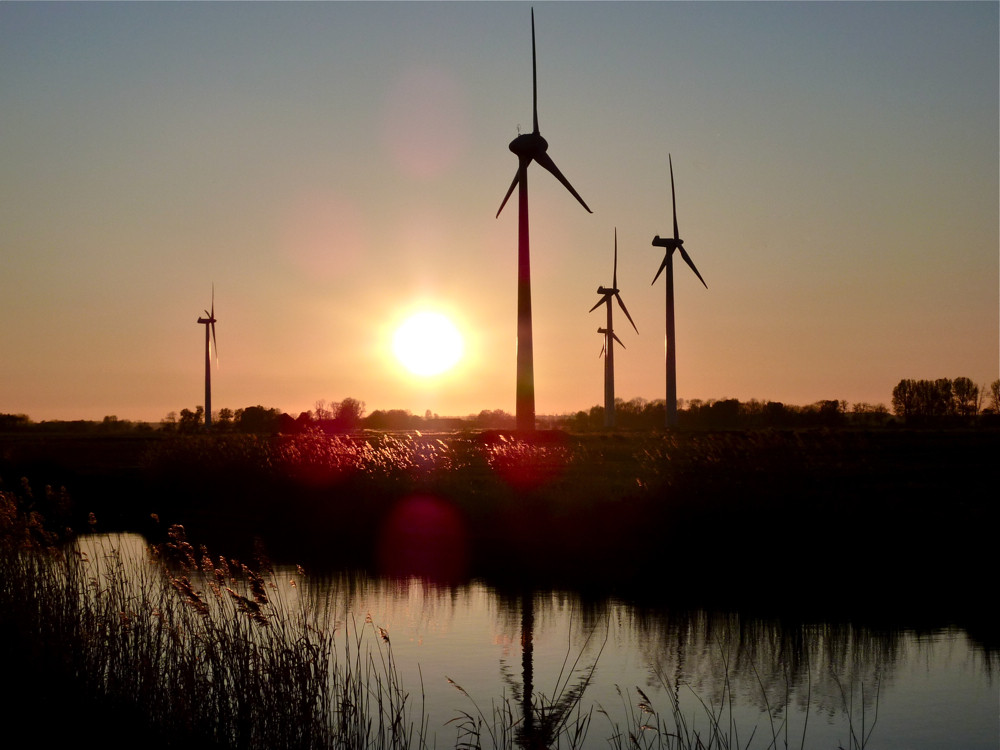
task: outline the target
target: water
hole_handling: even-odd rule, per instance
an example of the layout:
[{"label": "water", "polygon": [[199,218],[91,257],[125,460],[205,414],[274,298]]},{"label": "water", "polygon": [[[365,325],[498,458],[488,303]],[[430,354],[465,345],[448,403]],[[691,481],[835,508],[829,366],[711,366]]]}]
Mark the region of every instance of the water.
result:
[{"label": "water", "polygon": [[[1000,744],[999,654],[985,650],[957,628],[922,632],[884,627],[875,630],[844,623],[768,621],[731,612],[641,610],[622,602],[586,603],[572,593],[501,593],[481,583],[443,588],[417,579],[391,580],[344,574],[320,578],[282,567],[275,569],[273,597],[294,612],[302,604],[322,613],[321,621],[344,638],[370,622],[387,636],[395,664],[415,710],[426,711],[431,745],[455,746],[459,715],[483,713],[488,722],[495,706],[508,705],[518,714],[526,682],[536,698],[551,703],[590,676],[579,706],[591,719],[585,748],[606,748],[616,733],[661,721],[673,731],[675,706],[689,729],[707,737],[713,721],[737,748],[795,747],[931,750],[936,749],[995,750]],[[134,558],[145,558],[141,537],[127,535],[99,541],[89,554],[96,564],[112,543]]]},{"label": "water", "polygon": [[[785,625],[741,618],[738,614],[639,612],[621,602],[588,607],[571,595],[538,593],[530,597],[531,624],[530,675],[536,693],[551,702],[595,668],[580,705],[585,710],[595,708],[585,747],[604,748],[629,711],[645,722],[656,718],[637,709],[643,693],[659,716],[670,724],[675,695],[688,724],[706,736],[712,711],[738,746],[767,747],[777,735],[780,747],[855,747],[867,737],[866,748],[996,750],[1000,741],[997,654],[987,655],[959,630],[876,632],[850,626],[821,623]],[[432,732],[440,746],[454,743],[455,729],[445,723],[462,712],[490,714],[490,706],[505,698],[518,704],[526,675],[521,595],[504,596],[482,584],[442,588],[420,581],[333,579],[306,584],[311,595],[327,600],[343,621],[369,618],[387,631],[404,683],[418,700],[424,694]]]}]

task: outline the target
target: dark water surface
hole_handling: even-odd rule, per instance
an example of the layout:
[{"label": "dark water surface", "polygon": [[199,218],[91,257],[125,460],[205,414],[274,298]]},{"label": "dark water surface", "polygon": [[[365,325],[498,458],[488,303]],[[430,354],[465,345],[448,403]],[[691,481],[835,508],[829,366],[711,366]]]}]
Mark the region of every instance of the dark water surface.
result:
[{"label": "dark water surface", "polygon": [[[996,750],[998,743],[1000,653],[956,627],[915,628],[787,618],[768,618],[739,612],[642,606],[613,599],[588,601],[575,594],[550,591],[499,591],[480,582],[441,587],[416,578],[391,579],[355,574],[310,575],[295,567],[276,566],[271,579],[272,600],[293,614],[307,609],[342,642],[367,627],[383,635],[411,701],[428,715],[428,737],[439,747],[455,746],[462,712],[492,720],[494,707],[507,705],[514,716],[523,711],[526,684],[537,703],[555,704],[574,689],[583,689],[578,708],[591,717],[585,748],[607,748],[610,737],[633,730],[649,739],[654,725],[673,732],[679,714],[689,729],[709,737],[714,721],[737,747],[880,748]],[[146,560],[146,542],[135,534],[80,541],[97,545],[89,555],[96,563],[112,544],[137,560]]]},{"label": "dark water surface", "polygon": [[[504,696],[519,701],[526,680],[550,703],[594,670],[580,703],[585,711],[595,707],[586,747],[605,748],[609,737],[626,727],[626,713],[637,714],[642,724],[659,718],[672,728],[674,699],[689,725],[709,734],[709,710],[723,718],[723,730],[742,747],[768,747],[777,735],[780,747],[851,747],[867,735],[867,748],[957,748],[993,750],[998,746],[998,657],[979,648],[962,630],[943,628],[928,632],[873,630],[846,624],[777,622],[744,617],[739,613],[644,611],[614,600],[589,607],[571,595],[548,592],[509,597],[478,583],[444,590],[419,581],[369,580],[346,596],[343,582],[333,578],[317,585],[310,594],[326,597],[343,617],[370,617],[388,632],[406,684],[418,691],[417,665],[426,694],[432,729],[440,742],[451,742],[452,735],[442,723],[474,707],[448,680],[458,683],[482,708]],[[655,713],[643,713],[644,695]],[[529,631],[531,664],[525,659]]]}]

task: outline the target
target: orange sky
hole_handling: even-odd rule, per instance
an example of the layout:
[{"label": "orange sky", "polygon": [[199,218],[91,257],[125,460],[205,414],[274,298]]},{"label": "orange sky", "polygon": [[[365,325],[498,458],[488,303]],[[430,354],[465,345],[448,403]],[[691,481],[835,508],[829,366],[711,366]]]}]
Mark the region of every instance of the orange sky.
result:
[{"label": "orange sky", "polygon": [[[518,163],[506,145],[531,127],[530,5],[520,3],[70,4],[1,3],[0,8],[0,351],[0,412],[25,413],[36,419],[151,419],[203,403],[204,333],[196,321],[215,293],[220,366],[213,374],[213,407],[272,406],[294,414],[350,395],[376,408],[460,415],[514,407],[517,204],[494,217]],[[984,385],[1000,376],[997,3],[568,3],[536,5],[540,128],[554,160],[593,210],[591,216],[537,164],[529,171],[537,412],[564,414],[604,402],[597,286],[610,284],[615,228],[619,246],[618,283],[640,334],[615,319],[625,349],[615,353],[618,396],[664,398],[664,287],[650,284],[662,257],[650,240],[671,233],[668,153],[673,155],[680,232],[709,289],[676,262],[679,397],[777,400],[800,405],[826,398],[887,403],[899,379],[967,376]],[[442,377],[414,378],[392,356],[392,334],[410,311],[434,309],[449,315],[465,339],[465,357]]]}]

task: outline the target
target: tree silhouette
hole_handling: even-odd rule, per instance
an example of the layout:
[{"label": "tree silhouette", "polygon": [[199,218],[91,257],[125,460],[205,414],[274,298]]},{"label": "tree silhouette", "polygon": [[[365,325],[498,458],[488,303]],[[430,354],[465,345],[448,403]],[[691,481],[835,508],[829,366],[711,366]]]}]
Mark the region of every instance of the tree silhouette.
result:
[{"label": "tree silhouette", "polygon": [[198,406],[194,412],[186,408],[181,410],[178,425],[178,430],[183,433],[191,433],[196,432],[200,429],[204,412],[203,406]]},{"label": "tree silhouette", "polygon": [[952,393],[956,412],[961,416],[974,416],[978,413],[979,401],[979,389],[970,378],[964,377],[958,377],[952,383]]},{"label": "tree silhouette", "polygon": [[277,432],[281,413],[275,408],[269,409],[259,405],[236,410],[234,415],[236,428],[239,432],[254,434],[272,434]]},{"label": "tree silhouette", "polygon": [[365,408],[365,403],[351,397],[347,397],[342,400],[336,408],[335,417],[339,428],[348,431],[356,429],[359,425],[364,414]]},{"label": "tree silhouette", "polygon": [[895,387],[892,392],[892,405],[894,414],[904,420],[913,415],[916,402],[916,392],[915,381],[908,379],[902,379]]},{"label": "tree silhouette", "polygon": [[991,408],[995,414],[1000,414],[1000,380],[994,380],[990,386],[990,390]]}]

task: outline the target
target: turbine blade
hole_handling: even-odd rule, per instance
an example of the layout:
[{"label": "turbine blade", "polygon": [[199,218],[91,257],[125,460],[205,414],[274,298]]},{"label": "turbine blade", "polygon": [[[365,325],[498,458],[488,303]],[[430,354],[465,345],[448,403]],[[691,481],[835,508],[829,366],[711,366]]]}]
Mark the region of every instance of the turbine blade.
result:
[{"label": "turbine blade", "polygon": [[589,213],[593,213],[582,198],[572,186],[548,155],[547,153],[543,152],[535,156],[535,161],[555,176],[570,192]]},{"label": "turbine blade", "polygon": [[670,258],[670,254],[666,254],[664,259],[659,268],[651,284],[655,284],[655,283],[659,276],[664,270]]},{"label": "turbine blade", "polygon": [[520,176],[520,166],[498,210],[496,216],[498,218],[518,183]]},{"label": "turbine blade", "polygon": [[212,294],[211,313],[211,317],[215,318],[214,317],[214,283],[213,281],[212,288]]},{"label": "turbine blade", "polygon": [[668,154],[668,158],[670,163],[671,187],[672,193],[674,237],[675,241],[679,241],[679,233],[676,208],[676,199],[674,185],[674,179],[672,167],[672,156]]},{"label": "turbine blade", "polygon": [[533,77],[533,132],[537,134],[539,130],[537,108],[537,74],[535,44],[535,32],[533,8],[531,10],[532,34],[532,55]]},{"label": "turbine blade", "polygon": [[679,249],[684,260],[690,267],[705,287],[707,289],[707,285],[701,275],[698,271],[690,257],[682,246]]},{"label": "turbine blade", "polygon": [[588,312],[591,312],[598,308],[600,305],[604,304],[607,298],[605,297],[604,297],[596,303]]},{"label": "turbine blade", "polygon": [[623,349],[627,347],[623,344],[616,334],[612,332],[611,335],[614,340],[615,341],[620,345],[621,345]]},{"label": "turbine blade", "polygon": [[614,241],[614,252],[613,281],[612,288],[617,289],[617,229],[615,226]]},{"label": "turbine blade", "polygon": [[215,352],[215,356],[218,365],[218,354],[215,325],[214,320],[211,324],[212,340],[213,348]]},{"label": "turbine blade", "polygon": [[638,331],[636,326],[630,315],[621,298],[619,294],[615,294],[615,298],[616,298],[622,310],[638,334]]}]

